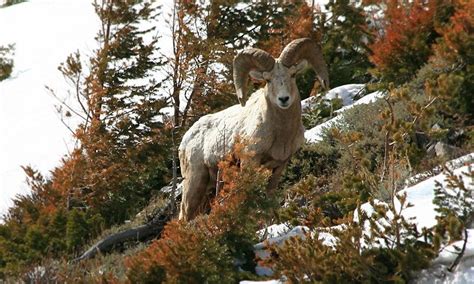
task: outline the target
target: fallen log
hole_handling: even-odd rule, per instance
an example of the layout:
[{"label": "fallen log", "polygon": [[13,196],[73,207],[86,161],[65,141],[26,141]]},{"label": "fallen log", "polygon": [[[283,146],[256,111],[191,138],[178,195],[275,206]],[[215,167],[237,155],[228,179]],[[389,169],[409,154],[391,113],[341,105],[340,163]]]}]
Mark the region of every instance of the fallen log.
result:
[{"label": "fallen log", "polygon": [[[152,237],[159,237],[165,225],[175,215],[177,206],[172,200],[168,201],[167,205],[156,212],[151,220],[142,225],[109,235],[97,242],[79,257],[72,261],[75,262],[93,258],[98,254],[101,254],[109,252],[115,247],[125,242],[134,240],[139,241],[143,241],[151,238]],[[179,201],[181,197],[181,184],[175,194],[174,201]],[[164,187],[162,190],[163,193],[170,193],[170,188]]]}]

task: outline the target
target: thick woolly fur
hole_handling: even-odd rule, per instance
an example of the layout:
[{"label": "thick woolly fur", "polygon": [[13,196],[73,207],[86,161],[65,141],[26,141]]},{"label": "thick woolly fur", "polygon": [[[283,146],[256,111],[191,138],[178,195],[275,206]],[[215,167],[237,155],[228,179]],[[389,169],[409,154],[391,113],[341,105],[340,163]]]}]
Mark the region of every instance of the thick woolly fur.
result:
[{"label": "thick woolly fur", "polygon": [[273,170],[273,174],[269,182],[268,189],[272,190],[276,188],[281,172],[292,154],[297,151],[304,141],[304,130],[301,119],[301,104],[296,84],[293,78],[286,88],[293,102],[288,108],[284,109],[275,104],[277,92],[273,92],[274,84],[270,84],[252,94],[244,107],[240,105],[235,105],[220,112],[207,115],[199,119],[185,134],[180,145],[179,154],[181,165],[181,171],[184,178],[184,189],[179,219],[190,220],[203,211],[210,192],[215,192],[216,181],[219,161],[232,149],[237,137],[250,142],[247,146],[247,150],[255,155],[253,157],[257,163]]}]

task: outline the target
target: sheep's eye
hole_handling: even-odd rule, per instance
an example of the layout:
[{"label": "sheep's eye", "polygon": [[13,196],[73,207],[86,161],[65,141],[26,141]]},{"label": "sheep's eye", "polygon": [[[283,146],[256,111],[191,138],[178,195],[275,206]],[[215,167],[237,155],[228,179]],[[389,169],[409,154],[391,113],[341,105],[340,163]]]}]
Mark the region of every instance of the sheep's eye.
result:
[{"label": "sheep's eye", "polygon": [[271,82],[271,79],[265,79],[266,82],[269,83]]}]

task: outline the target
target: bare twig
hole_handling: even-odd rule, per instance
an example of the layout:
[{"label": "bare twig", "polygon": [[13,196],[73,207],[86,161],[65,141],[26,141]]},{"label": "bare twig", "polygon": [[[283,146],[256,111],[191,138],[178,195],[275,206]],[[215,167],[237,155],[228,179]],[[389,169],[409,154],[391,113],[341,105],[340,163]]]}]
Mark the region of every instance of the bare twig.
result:
[{"label": "bare twig", "polygon": [[464,230],[464,236],[465,236],[462,249],[461,250],[456,258],[452,264],[448,269],[449,272],[453,272],[454,270],[460,262],[462,258],[464,255],[466,249],[468,238],[468,233],[466,227]]},{"label": "bare twig", "polygon": [[77,111],[67,104],[65,101],[61,100],[51,88],[47,86],[44,87],[50,92],[50,93],[60,104],[60,105],[65,107],[70,111],[85,121],[86,121],[86,117],[85,117],[82,115]]},{"label": "bare twig", "polygon": [[[389,153],[389,149],[390,145],[389,140],[391,132],[390,130],[387,130],[385,135],[384,142],[384,156],[382,172],[380,180],[381,182],[384,180],[386,173]],[[395,121],[394,112],[393,107],[389,99],[384,97],[385,102],[386,102],[389,107],[390,113],[390,124],[391,128],[394,125]]]}]

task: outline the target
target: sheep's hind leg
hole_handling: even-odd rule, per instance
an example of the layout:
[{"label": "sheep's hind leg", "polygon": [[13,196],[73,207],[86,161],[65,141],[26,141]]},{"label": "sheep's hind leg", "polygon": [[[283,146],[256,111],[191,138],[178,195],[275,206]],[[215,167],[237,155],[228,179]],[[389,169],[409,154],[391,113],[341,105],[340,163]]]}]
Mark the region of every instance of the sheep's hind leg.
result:
[{"label": "sheep's hind leg", "polygon": [[193,171],[189,171],[193,174],[185,177],[184,184],[184,188],[180,210],[179,219],[189,221],[193,219],[202,212],[205,208],[205,203],[207,199],[207,190],[209,178],[208,168],[202,165],[199,170]]}]

